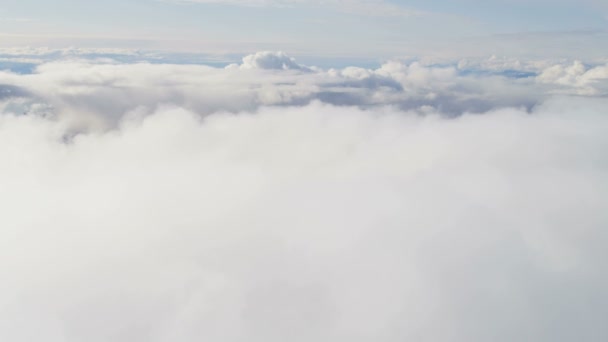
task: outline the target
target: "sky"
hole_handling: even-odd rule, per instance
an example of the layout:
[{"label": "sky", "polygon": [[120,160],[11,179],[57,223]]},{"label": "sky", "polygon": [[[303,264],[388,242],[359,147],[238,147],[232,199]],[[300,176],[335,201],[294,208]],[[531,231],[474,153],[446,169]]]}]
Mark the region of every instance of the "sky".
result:
[{"label": "sky", "polygon": [[602,1],[428,1],[394,2],[370,0],[308,2],[303,0],[59,1],[3,0],[0,9],[0,342],[271,342],[300,341],[365,342],[608,341],[608,133],[608,66],[606,4]]},{"label": "sky", "polygon": [[[553,55],[572,56],[572,49],[597,57],[607,52],[606,41],[608,26],[608,5],[602,0],[571,1],[559,0],[506,1],[500,0],[420,1],[354,0],[349,1],[259,0],[208,1],[204,0],[129,0],[89,1],[61,0],[50,2],[31,0],[16,1],[8,0],[0,4],[0,29],[3,45],[49,46],[126,47],[160,50],[245,54],[261,50],[288,50],[291,54],[351,57],[391,57],[413,55],[469,55],[514,54],[532,56]],[[575,36],[564,44],[563,35]]]}]

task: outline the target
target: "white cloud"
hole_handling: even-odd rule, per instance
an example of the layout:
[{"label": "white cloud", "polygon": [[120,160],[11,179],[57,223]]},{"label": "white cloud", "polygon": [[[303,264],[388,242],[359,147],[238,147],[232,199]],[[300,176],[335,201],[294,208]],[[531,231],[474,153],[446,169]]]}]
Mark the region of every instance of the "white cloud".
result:
[{"label": "white cloud", "polygon": [[230,69],[236,68],[247,69],[282,70],[299,70],[306,71],[310,69],[295,62],[294,58],[290,57],[283,52],[279,52],[263,51],[243,57],[242,64],[231,64],[226,68]]},{"label": "white cloud", "polygon": [[[174,106],[161,107],[148,116],[140,110],[123,117],[115,130],[73,135],[63,118],[45,118],[35,115],[0,115],[0,257],[0,339],[8,341],[266,341],[538,341],[605,341],[606,267],[608,170],[607,99],[557,97],[534,108],[533,112],[505,109],[451,119],[432,112],[426,115],[385,108],[333,107],[316,102],[302,107],[263,107],[252,113],[215,113],[205,117]],[[43,66],[40,74],[68,85],[77,99],[83,78],[116,96],[110,89],[125,87],[136,78],[154,88],[158,70],[146,65],[132,66],[128,78],[112,66],[83,66],[63,75],[58,65]],[[411,82],[424,82],[452,77],[451,72],[423,72]],[[363,70],[344,70],[352,79],[367,79]],[[115,78],[109,83],[105,67],[115,71]],[[177,66],[163,66],[173,74],[182,72]],[[403,67],[405,75],[422,71]],[[243,78],[252,70],[236,70]]]},{"label": "white cloud", "polygon": [[[554,94],[594,96],[602,96],[608,93],[608,80],[604,64],[584,65],[580,62],[508,60],[501,59],[456,61],[439,65],[422,61],[388,61],[376,69],[353,67],[325,70],[300,64],[284,53],[261,52],[244,57],[241,64],[220,68],[198,65],[156,64],[142,63],[126,64],[118,62],[122,57],[117,51],[117,59],[101,59],[102,55],[92,52],[90,56],[82,51],[77,54],[69,53],[57,55],[60,60],[38,64],[33,74],[18,74],[0,71],[0,99],[14,112],[40,112],[28,106],[35,105],[72,121],[74,130],[91,129],[108,129],[116,126],[126,113],[137,109],[148,113],[165,104],[175,104],[205,116],[218,111],[252,111],[261,106],[301,106],[316,100],[330,104],[370,108],[386,106],[425,113],[429,110],[438,111],[447,116],[456,116],[468,112],[480,113],[495,109],[510,107],[532,109]],[[19,55],[11,55],[13,60],[20,59]]]},{"label": "white cloud", "polygon": [[138,50],[113,48],[81,48],[71,47],[58,49],[54,49],[46,47],[35,47],[25,46],[23,47],[4,47],[0,48],[0,55],[15,56],[23,57],[24,56],[35,56],[39,57],[59,55],[64,56],[71,56],[95,54],[111,54],[127,56],[133,56],[142,54]]},{"label": "white cloud", "polygon": [[[86,60],[87,53],[65,52],[56,61],[40,63],[33,74],[0,73],[0,222],[0,341],[88,341],[373,341],[604,341],[608,335],[605,325],[605,268],[608,216],[608,135],[606,66],[579,62],[517,60],[496,58],[445,63],[388,61],[376,69],[353,67],[326,70],[302,65],[284,53],[262,52],[244,57],[242,64],[223,67]],[[57,52],[14,52],[10,58],[53,55]],[[512,71],[529,74],[509,76]]]},{"label": "white cloud", "polygon": [[580,61],[576,61],[570,65],[556,65],[549,67],[542,72],[538,77],[539,82],[560,85],[566,87],[565,91],[567,92],[574,88],[578,94],[587,95],[608,95],[608,64],[597,66],[591,68],[587,67]]},{"label": "white cloud", "polygon": [[[493,64],[486,69],[472,68],[467,75],[464,63],[458,67],[449,65],[439,66],[415,62],[388,61],[375,70],[353,67],[326,70],[301,65],[284,53],[260,52],[243,58],[243,64],[220,68],[196,65],[150,64],[146,63],[124,64],[114,61],[75,59],[69,54],[69,59],[40,64],[33,74],[19,74],[0,72],[3,84],[31,95],[37,102],[46,103],[63,116],[72,116],[77,125],[111,127],[117,124],[125,113],[142,106],[150,110],[165,103],[173,103],[205,115],[220,110],[236,111],[253,110],[264,105],[304,105],[316,100],[331,104],[359,106],[363,108],[392,106],[406,110],[426,110],[430,107],[452,116],[468,112],[483,112],[494,108],[511,107],[524,107],[530,109],[552,93],[579,94],[581,90],[575,85],[567,86],[540,76],[538,83],[535,77],[513,78],[502,74],[500,68]],[[594,90],[589,95],[601,94],[606,84],[595,71],[589,74],[586,86]],[[541,74],[552,67],[534,67],[533,63],[521,62],[530,75]]]}]

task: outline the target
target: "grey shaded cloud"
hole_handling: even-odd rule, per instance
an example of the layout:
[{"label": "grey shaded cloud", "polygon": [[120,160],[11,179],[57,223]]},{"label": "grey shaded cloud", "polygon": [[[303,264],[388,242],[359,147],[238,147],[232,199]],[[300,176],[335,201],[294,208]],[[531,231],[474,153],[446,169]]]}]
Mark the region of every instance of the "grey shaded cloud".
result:
[{"label": "grey shaded cloud", "polygon": [[31,95],[25,90],[19,87],[12,85],[10,85],[0,84],[0,101],[7,99],[18,97],[27,97]]}]

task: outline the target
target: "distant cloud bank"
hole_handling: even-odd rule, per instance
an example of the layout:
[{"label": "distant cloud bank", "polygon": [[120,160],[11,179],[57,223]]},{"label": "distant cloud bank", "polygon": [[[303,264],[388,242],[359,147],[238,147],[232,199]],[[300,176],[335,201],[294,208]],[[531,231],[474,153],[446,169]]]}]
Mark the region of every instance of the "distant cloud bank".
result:
[{"label": "distant cloud bank", "polygon": [[[434,111],[449,116],[457,116],[467,112],[479,113],[502,108],[524,108],[528,111],[554,95],[600,97],[608,96],[608,63],[585,64],[579,61],[536,61],[514,60],[494,57],[484,60],[464,60],[436,63],[431,60],[389,61],[374,69],[351,67],[336,69],[324,69],[300,64],[293,58],[282,52],[260,52],[244,57],[241,64],[231,64],[224,68],[190,64],[174,64],[138,53],[80,51],[53,53],[51,60],[48,53],[26,73],[0,72],[3,106],[9,108],[19,108],[18,112],[33,111],[31,107],[53,109],[49,114],[72,118],[80,127],[111,128],[118,124],[123,116],[133,110],[152,111],[160,105],[173,104],[203,115],[219,111],[239,112],[256,110],[262,106],[301,106],[316,101],[339,106],[355,106],[361,108],[378,108],[386,106],[423,113]],[[20,55],[13,55],[13,61],[17,61]],[[129,56],[135,60],[123,61]],[[26,58],[36,58],[34,53]]]}]

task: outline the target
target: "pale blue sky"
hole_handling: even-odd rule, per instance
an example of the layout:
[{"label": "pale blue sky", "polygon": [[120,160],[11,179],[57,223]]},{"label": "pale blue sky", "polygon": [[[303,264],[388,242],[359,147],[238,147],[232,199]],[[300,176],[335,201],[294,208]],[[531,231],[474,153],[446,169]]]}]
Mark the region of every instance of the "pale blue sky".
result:
[{"label": "pale blue sky", "polygon": [[608,1],[600,0],[529,0],[481,0],[438,1],[327,0],[321,1],[291,0],[119,0],[93,1],[70,0],[4,0],[0,6],[0,39],[2,45],[116,47],[226,53],[237,53],[266,49],[290,51],[295,54],[312,54],[362,56],[420,55],[438,53],[459,55],[497,53],[569,55],[575,52],[596,57],[608,53]]}]

